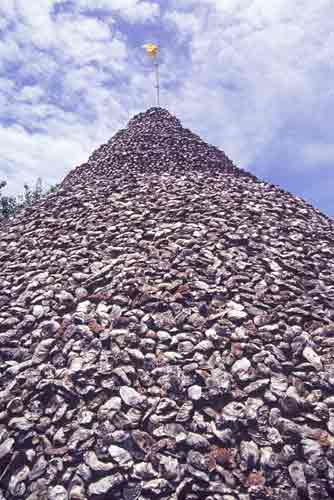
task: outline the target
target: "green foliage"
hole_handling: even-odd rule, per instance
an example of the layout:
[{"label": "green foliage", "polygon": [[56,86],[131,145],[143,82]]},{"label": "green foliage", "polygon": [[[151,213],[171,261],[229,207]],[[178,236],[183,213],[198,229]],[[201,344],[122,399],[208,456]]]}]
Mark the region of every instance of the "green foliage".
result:
[{"label": "green foliage", "polygon": [[13,215],[15,214],[16,208],[16,201],[14,197],[4,196],[2,194],[2,189],[7,185],[6,181],[0,181],[0,219],[3,218],[8,218]]},{"label": "green foliage", "polygon": [[53,193],[57,191],[59,189],[60,185],[61,184],[54,184],[56,185],[51,185],[48,190],[47,193]]},{"label": "green foliage", "polygon": [[39,177],[36,182],[35,186],[32,193],[32,203],[33,203],[40,200],[42,198],[43,194],[42,183],[42,179]]},{"label": "green foliage", "polygon": [[35,184],[32,188],[27,184],[24,184],[24,192],[16,197],[12,196],[4,196],[2,193],[2,189],[7,185],[6,181],[0,181],[0,219],[7,219],[15,215],[17,209],[30,207],[39,201],[46,195],[50,193],[56,192],[59,186],[58,184],[52,186],[45,192],[43,192],[43,186],[42,179],[38,178]]},{"label": "green foliage", "polygon": [[16,211],[17,207],[17,203],[15,198],[14,197],[4,196],[0,195],[0,219],[3,218],[8,218],[14,215]]}]

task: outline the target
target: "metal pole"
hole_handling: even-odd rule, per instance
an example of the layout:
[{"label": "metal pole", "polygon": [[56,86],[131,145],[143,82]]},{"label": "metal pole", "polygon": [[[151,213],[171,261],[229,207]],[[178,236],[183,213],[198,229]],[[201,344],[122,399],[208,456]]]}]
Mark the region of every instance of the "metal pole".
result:
[{"label": "metal pole", "polygon": [[157,62],[155,63],[156,71],[156,80],[157,98],[157,102],[158,108],[160,105],[160,86],[159,69],[159,63]]}]

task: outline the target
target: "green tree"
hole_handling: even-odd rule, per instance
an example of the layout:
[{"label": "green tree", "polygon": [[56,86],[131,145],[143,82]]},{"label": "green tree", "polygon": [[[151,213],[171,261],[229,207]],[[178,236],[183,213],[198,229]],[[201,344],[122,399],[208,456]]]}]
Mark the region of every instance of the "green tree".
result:
[{"label": "green tree", "polygon": [[43,195],[42,180],[39,176],[32,192],[32,203],[34,203],[42,198]]},{"label": "green tree", "polygon": [[34,204],[40,200],[41,200],[44,195],[42,187],[42,179],[38,178],[34,186],[32,188],[28,183],[24,184],[24,190],[23,194],[19,195],[18,197],[20,201],[18,206],[25,208],[33,206]]},{"label": "green tree", "polygon": [[17,201],[15,197],[5,196],[2,193],[2,189],[7,185],[6,181],[0,181],[0,219],[5,218],[6,219],[16,214],[15,213],[17,208]]},{"label": "green tree", "polygon": [[8,218],[15,215],[17,209],[21,208],[25,208],[33,206],[36,202],[40,201],[43,197],[58,190],[60,184],[51,185],[49,189],[44,192],[43,189],[43,180],[39,177],[32,188],[28,183],[24,184],[24,192],[20,194],[16,197],[12,196],[4,196],[2,193],[2,189],[7,185],[6,181],[0,181],[0,219]]},{"label": "green tree", "polygon": [[48,190],[47,193],[47,194],[49,193],[53,193],[57,191],[59,189],[60,185],[61,184],[53,184],[55,185],[51,185]]}]

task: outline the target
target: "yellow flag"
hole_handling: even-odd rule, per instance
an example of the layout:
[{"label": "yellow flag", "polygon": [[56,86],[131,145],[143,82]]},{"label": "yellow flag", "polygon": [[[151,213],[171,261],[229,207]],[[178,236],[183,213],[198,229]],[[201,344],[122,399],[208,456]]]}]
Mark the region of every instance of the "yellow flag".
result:
[{"label": "yellow flag", "polygon": [[158,50],[158,46],[154,44],[148,43],[150,44],[144,44],[143,47],[146,51],[147,53],[150,57],[154,57],[157,56]]}]

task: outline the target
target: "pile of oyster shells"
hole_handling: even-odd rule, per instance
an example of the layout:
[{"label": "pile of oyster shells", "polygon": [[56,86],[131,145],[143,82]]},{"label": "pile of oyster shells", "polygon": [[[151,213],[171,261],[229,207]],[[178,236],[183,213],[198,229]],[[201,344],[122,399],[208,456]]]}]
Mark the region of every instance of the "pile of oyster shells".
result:
[{"label": "pile of oyster shells", "polygon": [[65,179],[60,190],[33,207],[20,212],[14,220],[0,228],[0,500],[82,500],[86,499],[171,500],[331,499],[334,493],[334,222],[302,200],[235,167],[222,152],[200,140],[163,109],[155,108],[139,115]]}]

